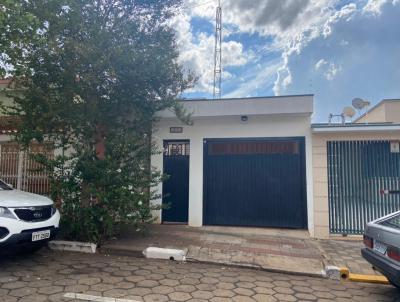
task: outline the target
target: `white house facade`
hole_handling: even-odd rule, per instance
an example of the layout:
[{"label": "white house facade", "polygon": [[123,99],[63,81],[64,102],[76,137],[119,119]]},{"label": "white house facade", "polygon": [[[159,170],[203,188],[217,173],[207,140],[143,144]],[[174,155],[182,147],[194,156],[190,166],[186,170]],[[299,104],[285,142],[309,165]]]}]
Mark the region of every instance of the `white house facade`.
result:
[{"label": "white house facade", "polygon": [[190,100],[182,102],[184,106],[192,115],[192,125],[186,125],[178,120],[173,112],[165,111],[160,113],[160,119],[154,130],[153,139],[158,149],[164,152],[153,155],[151,160],[152,166],[171,176],[161,184],[156,189],[162,198],[156,202],[170,205],[168,209],[160,210],[157,214],[160,223],[187,223],[191,226],[220,225],[302,228],[308,229],[312,237],[314,230],[313,199],[312,151],[311,116],[313,112],[313,95],[308,95],[288,96],[211,100]]}]

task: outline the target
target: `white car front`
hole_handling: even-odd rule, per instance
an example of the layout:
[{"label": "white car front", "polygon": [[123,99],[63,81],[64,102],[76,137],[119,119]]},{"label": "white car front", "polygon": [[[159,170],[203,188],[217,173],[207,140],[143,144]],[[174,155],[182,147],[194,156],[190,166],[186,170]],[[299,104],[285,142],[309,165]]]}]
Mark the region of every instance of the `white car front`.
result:
[{"label": "white car front", "polygon": [[52,200],[46,197],[39,195],[21,191],[12,188],[0,180],[0,252],[7,252],[14,249],[26,251],[33,250],[41,247],[48,241],[54,238],[59,228],[60,215]]}]

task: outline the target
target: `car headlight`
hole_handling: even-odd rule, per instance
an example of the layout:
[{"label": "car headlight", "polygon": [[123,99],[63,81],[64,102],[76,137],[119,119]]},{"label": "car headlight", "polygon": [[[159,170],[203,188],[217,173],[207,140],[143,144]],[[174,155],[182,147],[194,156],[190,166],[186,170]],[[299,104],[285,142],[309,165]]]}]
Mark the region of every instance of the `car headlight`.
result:
[{"label": "car headlight", "polygon": [[55,204],[53,204],[51,208],[51,216],[52,216],[57,212],[57,208]]},{"label": "car headlight", "polygon": [[16,219],[15,215],[8,209],[4,207],[0,207],[0,217],[7,218]]}]

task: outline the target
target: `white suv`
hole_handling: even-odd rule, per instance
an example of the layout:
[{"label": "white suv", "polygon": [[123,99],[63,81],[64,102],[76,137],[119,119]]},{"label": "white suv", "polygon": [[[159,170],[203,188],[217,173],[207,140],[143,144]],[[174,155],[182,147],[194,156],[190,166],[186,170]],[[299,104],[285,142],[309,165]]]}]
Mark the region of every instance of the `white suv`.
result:
[{"label": "white suv", "polygon": [[0,252],[18,251],[27,252],[34,251],[45,245],[47,241],[53,239],[57,232],[59,227],[60,215],[52,200],[43,196],[14,189],[9,185],[0,180]]}]

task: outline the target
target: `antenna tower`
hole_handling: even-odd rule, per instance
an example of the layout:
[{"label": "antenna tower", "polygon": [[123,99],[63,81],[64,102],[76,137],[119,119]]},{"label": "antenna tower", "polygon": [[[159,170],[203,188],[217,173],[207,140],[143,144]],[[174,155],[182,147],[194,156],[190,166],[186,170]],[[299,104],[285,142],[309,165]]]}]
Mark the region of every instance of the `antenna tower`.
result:
[{"label": "antenna tower", "polygon": [[215,36],[215,40],[214,63],[214,78],[213,99],[221,99],[221,87],[222,65],[222,17],[221,0],[218,0],[218,6],[216,9],[216,17]]}]

